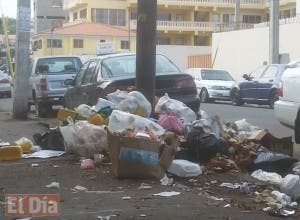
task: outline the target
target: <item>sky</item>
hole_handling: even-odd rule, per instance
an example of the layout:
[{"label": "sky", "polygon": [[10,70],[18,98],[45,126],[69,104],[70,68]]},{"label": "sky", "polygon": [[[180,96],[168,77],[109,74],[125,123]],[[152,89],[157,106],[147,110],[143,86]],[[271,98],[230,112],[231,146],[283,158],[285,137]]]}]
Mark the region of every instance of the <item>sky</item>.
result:
[{"label": "sky", "polygon": [[[17,0],[0,0],[2,7],[3,12],[5,16],[16,18],[17,10]],[[1,14],[2,16],[2,11]]]}]

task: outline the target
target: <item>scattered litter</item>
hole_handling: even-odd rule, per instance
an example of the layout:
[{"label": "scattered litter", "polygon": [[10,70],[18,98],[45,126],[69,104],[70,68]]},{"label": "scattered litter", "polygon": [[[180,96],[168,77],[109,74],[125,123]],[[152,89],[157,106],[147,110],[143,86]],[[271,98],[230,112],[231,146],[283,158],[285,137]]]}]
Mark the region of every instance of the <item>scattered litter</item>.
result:
[{"label": "scattered litter", "polygon": [[38,167],[40,165],[36,163],[34,163],[30,165],[32,166],[30,167]]},{"label": "scattered litter", "polygon": [[0,139],[0,145],[1,147],[6,146],[10,146],[10,143],[8,142],[6,142]]},{"label": "scattered litter", "polygon": [[86,193],[97,194],[113,194],[124,193],[124,191],[85,191]]},{"label": "scattered litter", "polygon": [[172,191],[170,192],[163,192],[155,194],[152,194],[155,196],[168,197],[177,196],[175,195],[179,195],[182,193],[178,192]]},{"label": "scattered litter", "polygon": [[199,165],[186,160],[173,160],[172,164],[171,165],[168,169],[168,172],[180,177],[191,177],[198,176],[203,173],[202,172],[201,169]]},{"label": "scattered litter", "polygon": [[168,176],[166,175],[160,180],[161,184],[161,185],[165,186],[169,186],[173,185],[174,181],[173,178],[168,178]]},{"label": "scattered litter", "polygon": [[76,185],[75,187],[71,189],[73,192],[85,191],[89,190],[87,188],[79,185]]},{"label": "scattered litter", "polygon": [[230,183],[223,183],[219,186],[228,188],[233,189],[237,189],[241,187],[241,185],[237,183],[234,184]]},{"label": "scattered litter", "polygon": [[53,165],[53,168],[59,168],[61,166],[57,165]]},{"label": "scattered litter", "polygon": [[270,207],[265,207],[267,208],[263,208],[263,211],[268,213],[268,214],[272,216],[285,217],[293,216],[295,214],[295,210],[278,209],[274,209]]},{"label": "scattered litter", "polygon": [[143,218],[148,216],[144,214],[141,214],[140,217],[144,217]]},{"label": "scattered litter", "polygon": [[213,196],[207,196],[208,199],[211,199],[217,201],[224,201],[224,198],[220,198]]},{"label": "scattered litter", "polygon": [[32,218],[30,217],[28,218],[18,218],[14,220],[32,220]]},{"label": "scattered litter", "polygon": [[4,147],[0,147],[0,160],[7,161],[9,161],[18,160],[22,158],[22,152],[23,152],[21,147],[19,146],[6,146]]},{"label": "scattered litter", "polygon": [[285,194],[278,191],[272,191],[271,193],[274,198],[283,205],[285,206],[291,204],[292,200],[291,197]]},{"label": "scattered litter", "polygon": [[230,208],[231,206],[231,204],[228,204],[224,205],[224,208]]},{"label": "scattered litter", "polygon": [[95,168],[94,165],[94,161],[90,159],[85,159],[81,161],[81,169],[94,169]]},{"label": "scattered litter", "polygon": [[60,185],[58,182],[53,182],[48,185],[45,186],[48,188],[55,188],[59,189]]},{"label": "scattered litter", "polygon": [[300,197],[300,176],[291,174],[289,174],[283,178],[283,181],[281,187],[281,191],[291,196],[295,199],[299,199]]},{"label": "scattered litter", "polygon": [[66,153],[63,151],[44,150],[40,150],[40,151],[32,153],[33,154],[23,154],[22,158],[40,158],[45,159],[49,158],[62,156],[62,155]]},{"label": "scattered litter", "polygon": [[16,141],[15,142],[14,144],[21,147],[23,151],[23,153],[28,153],[32,151],[33,144],[32,141],[27,138],[23,137],[22,138]]},{"label": "scattered litter", "polygon": [[140,189],[146,189],[144,190],[152,189],[152,186],[149,185],[145,183],[143,183],[137,188]]},{"label": "scattered litter", "polygon": [[126,196],[128,197],[122,197],[122,200],[129,200],[133,197]]},{"label": "scattered litter", "polygon": [[266,172],[260,169],[255,171],[251,174],[252,177],[264,182],[266,182],[277,185],[281,185],[282,183],[282,178],[279,174],[272,172]]},{"label": "scattered litter", "polygon": [[113,217],[117,217],[117,215],[110,215],[108,216],[97,216],[97,219],[102,220],[110,220],[112,216]]}]

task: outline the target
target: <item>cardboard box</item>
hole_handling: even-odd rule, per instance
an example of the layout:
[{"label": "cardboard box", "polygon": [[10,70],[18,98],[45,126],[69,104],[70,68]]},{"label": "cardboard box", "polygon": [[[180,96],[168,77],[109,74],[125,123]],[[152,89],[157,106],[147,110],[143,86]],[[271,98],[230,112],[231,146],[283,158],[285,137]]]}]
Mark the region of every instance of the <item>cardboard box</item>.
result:
[{"label": "cardboard box", "polygon": [[112,169],[115,176],[119,178],[140,178],[161,179],[165,175],[166,169],[170,166],[174,156],[175,152],[174,146],[169,146],[165,144],[162,144],[159,142],[147,139],[130,137],[126,137],[108,132],[108,137],[109,151],[112,164]]}]

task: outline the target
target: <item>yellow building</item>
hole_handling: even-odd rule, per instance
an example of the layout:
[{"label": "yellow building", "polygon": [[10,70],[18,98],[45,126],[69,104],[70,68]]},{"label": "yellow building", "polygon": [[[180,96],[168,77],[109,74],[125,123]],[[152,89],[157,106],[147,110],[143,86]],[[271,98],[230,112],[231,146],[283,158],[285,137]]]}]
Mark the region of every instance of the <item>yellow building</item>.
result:
[{"label": "yellow building", "polygon": [[[128,51],[130,46],[132,51],[135,47],[135,33],[130,33],[130,37],[128,31],[121,28],[111,26],[100,23],[93,23],[84,21],[80,22],[70,23],[60,28],[49,31],[42,32],[32,36],[32,45],[34,56],[55,55],[68,55],[66,54],[81,55],[86,54],[93,55],[97,55],[97,49],[100,45],[104,45],[112,47],[116,51]],[[130,44],[128,43],[130,38]]]},{"label": "yellow building", "polygon": [[[157,0],[158,13],[157,18],[157,44],[161,44],[168,45],[168,44],[206,46],[211,45],[212,32],[227,31],[234,30],[235,26],[234,22],[235,18],[235,0]],[[64,0],[64,9],[68,11],[70,23],[81,19],[90,22],[99,22],[120,27],[125,29],[136,30],[137,4],[137,0]],[[240,18],[238,18],[240,28],[252,28],[253,24],[267,21],[269,16],[269,0],[240,0],[241,4]],[[282,18],[291,17],[295,16],[296,12],[296,0],[280,0],[280,13]]]}]

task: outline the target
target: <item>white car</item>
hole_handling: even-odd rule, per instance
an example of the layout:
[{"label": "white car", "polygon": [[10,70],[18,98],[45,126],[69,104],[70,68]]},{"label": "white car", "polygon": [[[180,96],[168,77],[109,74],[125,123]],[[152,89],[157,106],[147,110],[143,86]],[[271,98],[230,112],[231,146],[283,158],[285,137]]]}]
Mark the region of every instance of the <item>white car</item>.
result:
[{"label": "white car", "polygon": [[217,99],[222,100],[229,100],[230,98],[230,91],[232,86],[234,85],[235,81],[232,77],[227,71],[223,70],[212,69],[196,68],[190,68],[185,71],[189,74],[194,78],[197,88],[199,96],[201,102],[204,102],[213,101]]},{"label": "white car", "polygon": [[289,63],[281,79],[281,87],[279,90],[279,101],[275,102],[274,110],[277,118],[283,125],[290,127],[295,128],[295,139],[298,144],[300,141],[300,84],[300,61]]}]

